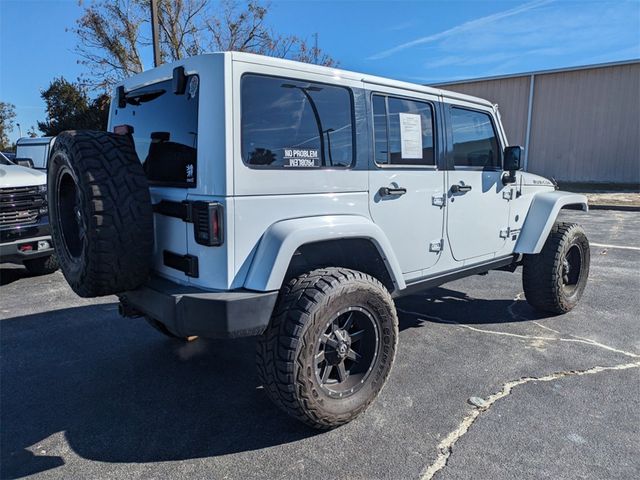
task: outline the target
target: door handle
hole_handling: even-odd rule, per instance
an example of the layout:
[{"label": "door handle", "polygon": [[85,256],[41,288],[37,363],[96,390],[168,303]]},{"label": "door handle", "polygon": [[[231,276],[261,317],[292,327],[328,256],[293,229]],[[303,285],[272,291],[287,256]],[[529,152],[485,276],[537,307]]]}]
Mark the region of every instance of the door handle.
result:
[{"label": "door handle", "polygon": [[465,185],[455,184],[451,186],[451,192],[454,193],[465,193],[472,190],[472,186],[470,185]]},{"label": "door handle", "polygon": [[392,196],[399,196],[403,195],[407,192],[406,188],[399,187],[393,188],[395,187],[382,187],[379,189],[379,193],[381,197]]}]

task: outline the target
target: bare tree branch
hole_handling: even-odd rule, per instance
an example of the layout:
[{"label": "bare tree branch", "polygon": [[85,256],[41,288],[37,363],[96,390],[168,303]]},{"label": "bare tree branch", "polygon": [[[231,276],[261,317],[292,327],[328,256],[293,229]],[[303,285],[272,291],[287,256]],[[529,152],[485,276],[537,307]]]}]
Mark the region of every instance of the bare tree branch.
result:
[{"label": "bare tree branch", "polygon": [[[234,0],[222,0],[220,4],[207,0],[158,0],[160,54],[162,62],[169,62],[210,51],[239,51],[279,57],[331,66],[337,65],[334,59],[319,49],[308,46],[306,40],[290,35],[282,35],[267,26],[266,20],[270,5],[259,0],[247,0],[241,3]],[[143,35],[149,30],[150,0],[97,0],[84,8],[84,12],[72,30],[79,39],[75,51],[79,57],[78,62],[88,67],[86,83],[95,88],[107,88],[120,79],[144,71],[144,66],[141,51],[150,45],[150,40]]]}]

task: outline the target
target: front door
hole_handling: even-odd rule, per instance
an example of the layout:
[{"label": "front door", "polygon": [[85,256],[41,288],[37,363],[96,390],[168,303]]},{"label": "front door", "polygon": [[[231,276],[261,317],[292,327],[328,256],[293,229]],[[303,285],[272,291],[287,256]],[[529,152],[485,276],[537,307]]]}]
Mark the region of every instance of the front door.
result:
[{"label": "front door", "polygon": [[437,124],[435,104],[428,98],[409,98],[381,92],[371,94],[370,99],[373,111],[374,155],[375,164],[370,171],[369,179],[370,211],[374,221],[388,237],[406,279],[421,277],[423,271],[433,266],[439,260],[443,230],[444,206],[434,205],[434,197],[442,199],[444,191],[444,172],[437,168]]},{"label": "front door", "polygon": [[448,172],[447,186],[448,206],[447,231],[449,244],[454,258],[459,261],[474,259],[480,261],[501,249],[506,240],[506,229],[508,225],[509,204],[508,189],[502,184],[502,149],[491,110],[483,111],[465,107],[449,106],[449,140],[453,166]]}]

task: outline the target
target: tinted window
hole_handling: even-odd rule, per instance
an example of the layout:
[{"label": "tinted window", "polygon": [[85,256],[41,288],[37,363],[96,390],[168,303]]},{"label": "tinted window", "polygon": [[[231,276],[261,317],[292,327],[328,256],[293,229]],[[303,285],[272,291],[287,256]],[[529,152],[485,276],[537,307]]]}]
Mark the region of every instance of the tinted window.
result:
[{"label": "tinted window", "polygon": [[352,101],[349,90],[343,87],[297,81],[289,79],[254,75],[246,75],[242,78],[241,89],[242,115],[242,154],[244,163],[257,167],[274,167],[295,168],[346,167],[351,165],[354,157],[353,146]]},{"label": "tinted window", "polygon": [[489,115],[485,113],[458,108],[451,108],[451,116],[453,139],[454,166],[466,166],[494,168],[501,166],[501,154],[498,141]]},{"label": "tinted window", "polygon": [[375,149],[375,161],[379,164],[384,164],[388,163],[388,129],[386,109],[386,97],[375,95],[373,99],[374,129]]},{"label": "tinted window", "polygon": [[197,76],[189,76],[187,80],[187,88],[185,94],[179,95],[173,93],[171,79],[126,93],[127,105],[123,108],[116,108],[112,126],[127,125],[133,126],[133,137],[137,154],[141,161],[150,183],[154,184],[192,187],[196,185],[198,102],[199,90]]},{"label": "tinted window", "polygon": [[434,165],[434,144],[433,111],[429,103],[394,97],[387,97],[379,95],[373,95],[375,154],[375,159],[378,164],[417,165]]}]

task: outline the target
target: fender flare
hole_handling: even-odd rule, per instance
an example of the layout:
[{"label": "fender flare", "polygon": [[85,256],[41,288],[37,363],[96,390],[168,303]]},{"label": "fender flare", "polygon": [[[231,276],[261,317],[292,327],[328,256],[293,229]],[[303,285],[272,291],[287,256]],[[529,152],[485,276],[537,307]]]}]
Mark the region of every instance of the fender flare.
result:
[{"label": "fender flare", "polygon": [[388,239],[382,230],[367,217],[352,215],[328,215],[285,220],[274,223],[267,230],[261,239],[244,283],[244,287],[251,290],[262,291],[279,290],[284,280],[291,259],[298,248],[305,244],[326,240],[333,240],[351,238],[368,239],[374,244],[383,259],[396,290],[405,289],[406,285],[399,264]]},{"label": "fender flare", "polygon": [[546,241],[560,210],[564,207],[571,205],[579,207],[583,211],[588,211],[588,201],[586,195],[560,191],[553,191],[549,192],[542,192],[535,195],[528,212],[519,237],[515,247],[515,253],[528,254],[538,254],[542,249]]}]

